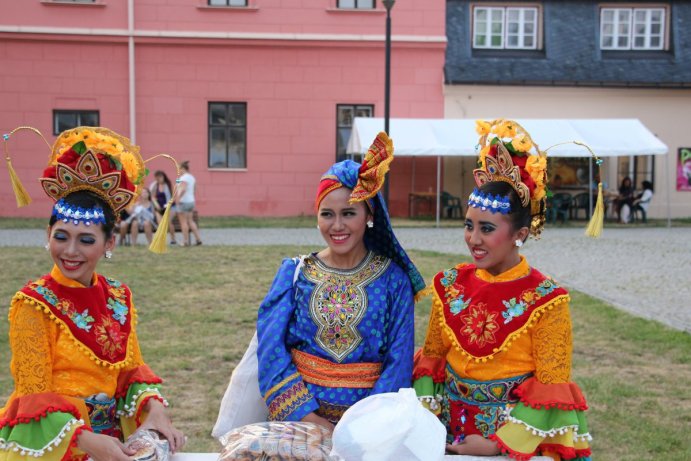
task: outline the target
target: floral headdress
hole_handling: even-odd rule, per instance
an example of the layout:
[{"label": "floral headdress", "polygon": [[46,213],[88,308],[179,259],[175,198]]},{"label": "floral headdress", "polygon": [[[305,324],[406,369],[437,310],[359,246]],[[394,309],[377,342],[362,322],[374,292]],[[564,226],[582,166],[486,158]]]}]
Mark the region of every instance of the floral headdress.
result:
[{"label": "floral headdress", "polygon": [[[514,121],[499,119],[492,121],[477,120],[476,129],[480,137],[478,144],[480,148],[479,167],[473,171],[477,187],[491,181],[501,181],[509,183],[516,192],[523,207],[530,206],[531,216],[530,234],[535,238],[539,238],[545,223],[546,195],[546,153],[541,151],[525,129]],[[507,201],[505,197],[487,197],[476,189],[471,195],[470,206],[484,206],[490,210],[505,213]]]},{"label": "floral headdress", "polygon": [[[103,210],[98,207],[91,209],[84,209],[67,204],[63,199],[70,194],[82,190],[86,190],[98,196],[112,209],[116,216],[138,196],[144,179],[148,172],[141,156],[139,147],[131,143],[129,139],[103,127],[93,127],[82,126],[61,132],[52,147],[48,164],[39,180],[45,193],[56,202],[52,213],[59,219],[89,225],[104,222]],[[7,142],[14,133],[21,130],[28,130],[37,134],[48,144],[39,130],[31,127],[19,127],[3,136],[7,163],[18,206],[28,205],[32,201],[13,170],[7,148]],[[165,237],[169,219],[165,215],[150,248],[154,252],[165,252]],[[146,161],[163,155],[177,163],[171,156],[160,154]]]},{"label": "floral headdress", "polygon": [[[480,137],[478,144],[480,151],[478,163],[480,167],[473,171],[475,180],[478,187],[490,181],[501,181],[509,183],[517,194],[523,207],[530,206],[531,217],[530,234],[533,238],[538,239],[544,227],[547,201],[547,151],[554,146],[541,150],[525,129],[513,120],[498,119],[491,121],[476,120],[476,129]],[[483,193],[475,189],[469,199],[467,205],[505,214],[511,211],[508,197],[497,197]],[[595,211],[586,231],[587,236],[597,237],[601,234],[604,209],[600,184],[598,188],[598,197]],[[602,162],[586,144],[576,141],[569,141],[590,150],[599,168]]]}]

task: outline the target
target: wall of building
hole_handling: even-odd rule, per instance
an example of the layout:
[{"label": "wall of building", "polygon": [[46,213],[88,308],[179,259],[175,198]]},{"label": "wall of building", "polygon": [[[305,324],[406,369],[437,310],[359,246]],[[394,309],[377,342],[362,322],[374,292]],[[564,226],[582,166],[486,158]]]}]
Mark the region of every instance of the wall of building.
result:
[{"label": "wall of building", "polygon": [[[691,90],[685,89],[576,88],[455,85],[448,85],[444,87],[445,101],[445,118],[491,119],[496,118],[637,118],[663,142],[669,147],[669,154],[655,156],[655,195],[651,203],[649,215],[658,218],[667,217],[668,205],[672,217],[691,217],[691,192],[677,192],[676,187],[677,154],[678,148],[691,146],[691,133],[681,128],[688,117],[691,104]],[[475,159],[445,159],[444,168],[444,188],[450,192],[466,197],[474,186],[472,170],[475,166]],[[605,177],[610,189],[616,189],[616,160],[608,160],[605,164]],[[612,136],[626,136],[626,133],[613,133]]]},{"label": "wall of building", "polygon": [[[3,64],[0,92],[0,129],[6,132],[23,123],[37,127],[51,140],[53,109],[99,110],[101,124],[130,137],[128,61],[128,38],[134,40],[136,140],[146,155],[167,152],[182,160],[190,160],[192,172],[198,179],[198,208],[202,215],[282,216],[313,213],[313,200],[317,182],[336,157],[336,104],[374,104],[376,116],[384,116],[384,10],[354,12],[336,10],[334,0],[307,2],[283,0],[251,1],[247,10],[207,8],[205,2],[136,0],[133,31],[127,31],[127,2],[106,0],[91,6],[1,0],[0,54]],[[393,14],[391,117],[443,117],[444,0],[429,2],[397,2]],[[247,102],[247,169],[217,170],[207,168],[208,137],[207,112],[209,102]],[[5,180],[0,188],[0,216],[45,216],[49,204],[36,181],[49,156],[44,142],[30,134],[18,134],[9,142],[14,165],[35,201],[46,204],[15,209],[10,185]],[[390,207],[393,214],[406,214],[412,161],[401,158],[394,163],[391,176]],[[417,162],[415,168],[418,183],[432,182],[437,170],[433,162]],[[170,168],[163,160],[155,160],[149,169]]]}]

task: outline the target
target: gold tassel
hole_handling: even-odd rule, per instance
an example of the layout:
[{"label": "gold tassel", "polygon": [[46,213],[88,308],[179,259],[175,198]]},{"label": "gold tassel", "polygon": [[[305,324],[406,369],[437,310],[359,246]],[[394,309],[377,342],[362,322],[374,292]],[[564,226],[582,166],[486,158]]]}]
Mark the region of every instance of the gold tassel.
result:
[{"label": "gold tassel", "polygon": [[602,188],[602,184],[601,181],[598,185],[598,194],[594,211],[586,230],[585,235],[594,238],[598,238],[601,234],[603,229],[604,221],[604,204]]},{"label": "gold tassel", "polygon": [[170,210],[172,206],[172,199],[168,202],[167,206],[149,247],[149,250],[154,253],[160,254],[165,253],[168,251],[166,240],[169,228],[170,218]]},{"label": "gold tassel", "polygon": [[[165,211],[163,215],[149,247],[149,250],[154,253],[160,254],[165,253],[168,251],[166,240],[169,229],[170,221],[170,210],[177,195],[178,183],[178,178],[175,183],[175,184],[171,192],[171,196],[167,204]],[[173,162],[176,168],[176,178],[177,178],[181,175],[180,168],[177,161],[172,156],[165,154],[159,154],[145,160],[145,164],[157,158],[162,157],[167,159]]]},{"label": "gold tassel", "polygon": [[10,177],[10,182],[12,186],[16,199],[17,207],[22,207],[27,205],[31,203],[31,198],[21,182],[12,165],[11,160],[9,156],[7,156],[6,159],[7,166]]}]

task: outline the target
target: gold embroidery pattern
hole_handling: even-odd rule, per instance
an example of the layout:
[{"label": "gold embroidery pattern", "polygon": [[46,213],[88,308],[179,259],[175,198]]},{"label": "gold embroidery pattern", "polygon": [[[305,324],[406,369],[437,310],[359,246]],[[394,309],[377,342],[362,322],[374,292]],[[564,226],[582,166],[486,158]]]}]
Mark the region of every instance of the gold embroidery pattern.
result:
[{"label": "gold embroidery pattern", "polygon": [[335,361],[340,362],[361,343],[362,337],[356,328],[367,310],[368,300],[364,287],[383,273],[389,267],[390,259],[369,252],[365,259],[356,268],[346,271],[330,268],[314,257],[307,258],[302,270],[307,279],[316,284],[311,296],[309,308],[311,317],[319,328],[315,340]]},{"label": "gold embroidery pattern", "polygon": [[549,384],[570,382],[570,377],[572,354],[572,334],[568,303],[564,302],[544,314],[543,318],[537,323],[533,336],[533,347],[536,364],[536,378],[542,383]]}]

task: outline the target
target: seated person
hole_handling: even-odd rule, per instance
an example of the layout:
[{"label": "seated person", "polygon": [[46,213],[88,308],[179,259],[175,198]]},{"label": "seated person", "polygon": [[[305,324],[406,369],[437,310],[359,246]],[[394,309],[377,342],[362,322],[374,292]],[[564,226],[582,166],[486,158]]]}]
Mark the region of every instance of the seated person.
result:
[{"label": "seated person", "polygon": [[637,195],[633,201],[632,212],[638,210],[643,211],[643,220],[647,216],[649,204],[653,197],[654,191],[652,182],[646,180],[642,182],[643,191]]},{"label": "seated person", "polygon": [[135,205],[130,208],[129,215],[122,223],[120,230],[121,242],[129,229],[131,236],[132,245],[136,245],[139,232],[144,231],[148,244],[151,244],[153,234],[156,229],[156,217],[154,207],[150,197],[150,191],[144,188],[136,201]]}]

